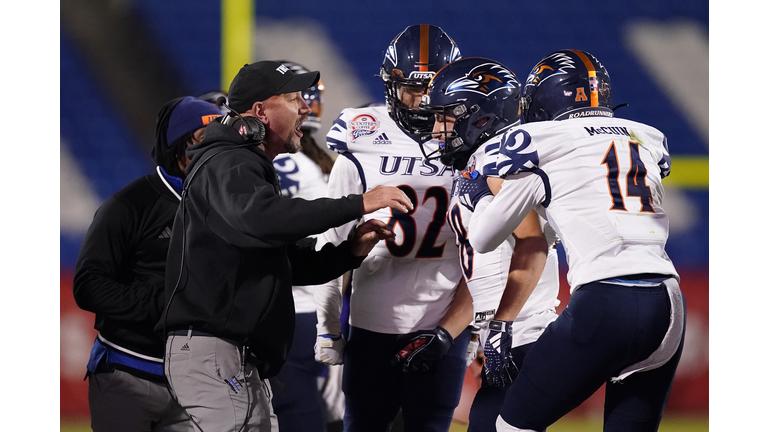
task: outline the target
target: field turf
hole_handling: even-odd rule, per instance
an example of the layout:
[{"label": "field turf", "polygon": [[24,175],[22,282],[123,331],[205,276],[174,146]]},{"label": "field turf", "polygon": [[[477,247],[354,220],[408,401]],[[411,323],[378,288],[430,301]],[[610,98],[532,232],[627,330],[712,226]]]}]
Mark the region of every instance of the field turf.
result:
[{"label": "field turf", "polygon": [[[709,431],[709,422],[707,418],[698,418],[694,419],[680,418],[664,418],[658,432],[705,432]],[[566,417],[547,429],[547,432],[600,432],[602,429],[602,422],[598,419],[594,420],[581,418],[572,418]],[[87,420],[79,422],[68,422],[62,421],[61,426],[61,432],[88,432],[91,430]],[[449,432],[466,432],[468,426],[454,422]]]}]

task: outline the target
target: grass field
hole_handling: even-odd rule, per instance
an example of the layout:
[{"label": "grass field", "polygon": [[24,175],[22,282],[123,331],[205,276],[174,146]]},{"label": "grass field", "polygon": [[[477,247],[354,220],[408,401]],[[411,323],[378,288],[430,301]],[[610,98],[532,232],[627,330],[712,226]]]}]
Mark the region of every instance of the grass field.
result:
[{"label": "grass field", "polygon": [[[709,422],[707,418],[701,419],[665,418],[662,422],[658,432],[707,432],[709,429]],[[598,432],[602,430],[602,422],[599,420],[592,420],[580,418],[570,418],[566,417],[546,430],[549,432]],[[91,430],[87,421],[75,423],[61,423],[61,432],[89,432]],[[468,426],[454,422],[449,432],[466,432]]]},{"label": "grass field", "polygon": [[[566,418],[562,419],[547,429],[547,432],[598,432],[602,431],[602,421],[579,418]],[[684,419],[664,418],[660,426],[659,432],[706,432],[710,429],[708,419]],[[454,423],[449,432],[466,432],[468,426]]]}]

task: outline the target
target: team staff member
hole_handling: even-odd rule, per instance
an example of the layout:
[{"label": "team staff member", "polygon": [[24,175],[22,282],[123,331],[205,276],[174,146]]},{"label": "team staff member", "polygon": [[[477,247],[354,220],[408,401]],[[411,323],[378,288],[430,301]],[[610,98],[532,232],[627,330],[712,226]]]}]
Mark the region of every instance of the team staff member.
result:
[{"label": "team staff member", "polygon": [[165,262],[175,213],[180,199],[182,179],[187,161],[184,151],[188,145],[201,142],[205,126],[221,112],[209,103],[187,97],[174,99],[163,106],[158,115],[155,144],[152,155],[157,164],[155,172],[133,182],[107,200],[98,210],[84,240],[78,259],[73,287],[74,297],[80,308],[95,313],[95,327],[99,332],[88,363],[89,395],[91,426],[94,431],[191,431],[194,427],[166,389],[162,363],[165,342],[152,331],[165,303],[164,286]]},{"label": "team staff member", "polygon": [[[298,151],[302,125],[310,111],[300,91],[318,83],[319,72],[296,74],[277,61],[263,61],[243,66],[230,85],[229,101],[236,114],[210,126],[202,142],[188,149],[186,190],[175,219],[180,228],[172,236],[167,267],[166,290],[168,305],[156,328],[167,335],[165,370],[171,391],[199,428],[209,432],[227,430],[278,430],[267,379],[280,371],[292,341],[295,316],[291,285],[323,283],[358,265],[380,238],[392,239],[393,235],[381,222],[360,225],[350,241],[316,251],[314,241],[299,241],[387,206],[406,212],[413,206],[405,194],[396,188],[379,188],[365,194],[332,199],[309,200],[281,197],[277,175],[271,161],[280,153]],[[255,132],[261,122],[265,132],[262,140]]]}]

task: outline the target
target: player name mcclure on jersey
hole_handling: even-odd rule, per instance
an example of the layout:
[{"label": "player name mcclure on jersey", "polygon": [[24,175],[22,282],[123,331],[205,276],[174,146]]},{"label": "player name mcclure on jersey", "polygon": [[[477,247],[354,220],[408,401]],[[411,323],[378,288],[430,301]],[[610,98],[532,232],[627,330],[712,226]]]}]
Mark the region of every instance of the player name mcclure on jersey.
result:
[{"label": "player name mcclure on jersey", "polygon": [[428,176],[443,176],[446,172],[449,176],[453,176],[453,170],[448,166],[432,164],[431,161],[425,160],[421,157],[409,156],[380,156],[380,161],[379,173],[386,176],[389,176],[397,174],[410,176],[413,175],[417,165],[421,161],[417,175]]},{"label": "player name mcclure on jersey", "polygon": [[583,127],[589,134],[591,136],[598,134],[608,134],[623,135],[628,137],[632,137],[630,133],[626,127]]}]

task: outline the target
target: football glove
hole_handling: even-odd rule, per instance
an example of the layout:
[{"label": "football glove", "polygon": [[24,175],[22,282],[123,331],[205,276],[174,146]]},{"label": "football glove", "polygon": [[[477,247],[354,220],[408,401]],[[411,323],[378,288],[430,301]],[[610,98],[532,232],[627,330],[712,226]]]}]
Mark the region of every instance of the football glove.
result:
[{"label": "football glove", "polygon": [[470,167],[461,172],[460,177],[458,194],[460,203],[473,212],[478,202],[484,197],[492,194],[488,186],[486,177],[480,174],[480,172]]},{"label": "football glove", "polygon": [[478,326],[474,324],[470,325],[471,333],[471,338],[468,345],[466,353],[466,364],[468,368],[477,357],[479,345],[479,332],[480,330]]},{"label": "football glove", "polygon": [[343,354],[346,341],[341,335],[334,336],[325,334],[321,335],[318,335],[314,347],[315,355],[315,359],[317,362],[329,365],[338,365],[343,364]]},{"label": "football glove", "polygon": [[494,387],[503,388],[510,386],[517,375],[519,370],[513,360],[511,352],[512,348],[512,321],[505,321],[491,320],[488,327],[489,331],[484,347],[483,354],[485,358],[484,369],[487,382]]},{"label": "football glove", "polygon": [[425,330],[409,333],[401,336],[397,338],[397,352],[391,362],[393,366],[400,366],[404,372],[414,371],[415,372],[427,372],[447,353],[453,343],[453,337],[443,328],[439,326],[432,330]]}]

